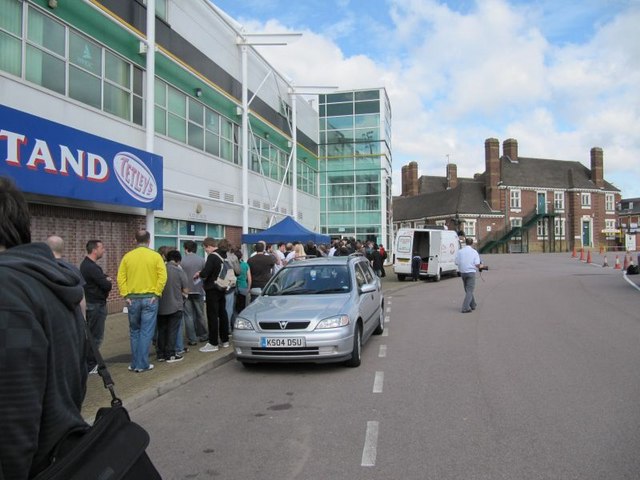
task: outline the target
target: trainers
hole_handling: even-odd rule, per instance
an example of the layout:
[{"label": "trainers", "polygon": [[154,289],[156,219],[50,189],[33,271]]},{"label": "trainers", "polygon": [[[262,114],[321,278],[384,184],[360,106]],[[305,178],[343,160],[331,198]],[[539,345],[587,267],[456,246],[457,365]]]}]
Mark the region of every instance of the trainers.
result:
[{"label": "trainers", "polygon": [[98,367],[97,365],[93,367],[93,369],[88,372],[89,375],[93,375],[98,373]]},{"label": "trainers", "polygon": [[189,341],[188,344],[190,346],[194,346],[198,344],[198,342],[196,341]]},{"label": "trainers", "polygon": [[207,353],[208,352],[215,352],[219,350],[218,346],[212,345],[209,343],[208,342],[205,346],[200,348],[199,351]]},{"label": "trainers", "polygon": [[159,356],[155,359],[159,362],[163,362],[167,359],[165,357]]},{"label": "trainers", "polygon": [[166,359],[166,362],[169,363],[173,363],[181,361],[184,357],[183,356],[176,353],[177,354],[173,355]]},{"label": "trainers", "polygon": [[229,342],[223,342],[222,345],[223,348],[228,348],[230,346]]},{"label": "trainers", "polygon": [[145,369],[135,369],[136,374],[137,373],[141,373],[147,371],[153,370],[154,369],[154,365],[153,364],[149,364],[149,367]]}]

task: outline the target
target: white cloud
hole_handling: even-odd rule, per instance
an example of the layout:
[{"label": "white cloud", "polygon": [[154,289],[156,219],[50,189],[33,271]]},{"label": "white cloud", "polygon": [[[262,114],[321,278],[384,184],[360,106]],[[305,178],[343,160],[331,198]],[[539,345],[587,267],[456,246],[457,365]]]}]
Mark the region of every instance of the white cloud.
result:
[{"label": "white cloud", "polygon": [[[354,28],[353,17],[348,16],[329,33],[323,34],[306,30],[300,40],[287,46],[260,50],[265,57],[299,85],[337,85],[341,89],[385,87],[390,97],[393,117],[394,193],[400,193],[400,167],[410,161],[418,161],[420,174],[445,175],[446,154],[458,167],[459,176],[469,176],[484,171],[484,140],[489,137],[517,139],[522,156],[577,160],[588,166],[590,147],[601,146],[605,154],[605,178],[622,188],[624,196],[640,196],[640,187],[633,177],[640,178],[640,57],[637,27],[640,23],[640,5],[632,2],[617,16],[594,26],[593,34],[582,43],[557,44],[545,36],[544,4],[515,6],[504,0],[479,1],[468,10],[456,11],[433,0],[389,0],[388,5],[393,24],[385,32],[381,22],[371,26],[386,48],[384,54],[347,56],[334,40]],[[286,31],[285,25],[273,20],[265,24],[248,24],[249,31]],[[563,28],[558,19],[554,18],[553,32]]]}]

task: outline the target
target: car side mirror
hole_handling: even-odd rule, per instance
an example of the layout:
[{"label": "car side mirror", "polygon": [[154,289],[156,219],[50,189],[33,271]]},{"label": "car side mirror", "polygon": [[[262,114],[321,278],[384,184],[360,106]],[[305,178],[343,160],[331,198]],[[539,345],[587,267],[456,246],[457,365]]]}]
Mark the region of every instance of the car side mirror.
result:
[{"label": "car side mirror", "polygon": [[364,284],[359,290],[362,294],[374,292],[377,290],[377,286],[374,284]]}]

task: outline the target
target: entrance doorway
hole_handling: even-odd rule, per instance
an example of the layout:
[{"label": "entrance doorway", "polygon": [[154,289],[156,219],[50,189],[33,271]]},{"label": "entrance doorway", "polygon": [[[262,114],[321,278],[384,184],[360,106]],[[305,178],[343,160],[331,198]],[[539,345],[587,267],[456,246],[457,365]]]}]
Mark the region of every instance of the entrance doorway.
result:
[{"label": "entrance doorway", "polygon": [[591,246],[591,222],[587,220],[587,221],[583,220],[582,225],[582,242],[583,246]]}]

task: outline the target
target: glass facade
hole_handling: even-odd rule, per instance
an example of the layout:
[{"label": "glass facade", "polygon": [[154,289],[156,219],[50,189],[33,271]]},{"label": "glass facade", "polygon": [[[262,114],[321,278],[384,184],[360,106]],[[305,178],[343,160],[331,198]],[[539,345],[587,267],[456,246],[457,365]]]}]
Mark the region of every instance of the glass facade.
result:
[{"label": "glass facade", "polygon": [[[144,124],[144,69],[39,8],[17,0],[0,0],[0,70],[137,125]],[[156,77],[154,106],[155,110],[155,132],[219,158],[241,166],[241,129],[240,125],[166,81]],[[290,148],[285,149],[252,133],[250,137],[250,170],[271,179],[292,186],[291,169],[285,173],[290,155]],[[298,157],[297,189],[315,196],[318,192],[317,171],[304,157]],[[168,11],[166,0],[156,0],[156,15],[166,20]]]},{"label": "glass facade", "polygon": [[320,164],[321,232],[334,237],[354,237],[360,240],[372,240],[379,244],[392,246],[391,185],[391,114],[389,101],[384,88],[374,90],[339,92],[319,96],[320,130]]}]

